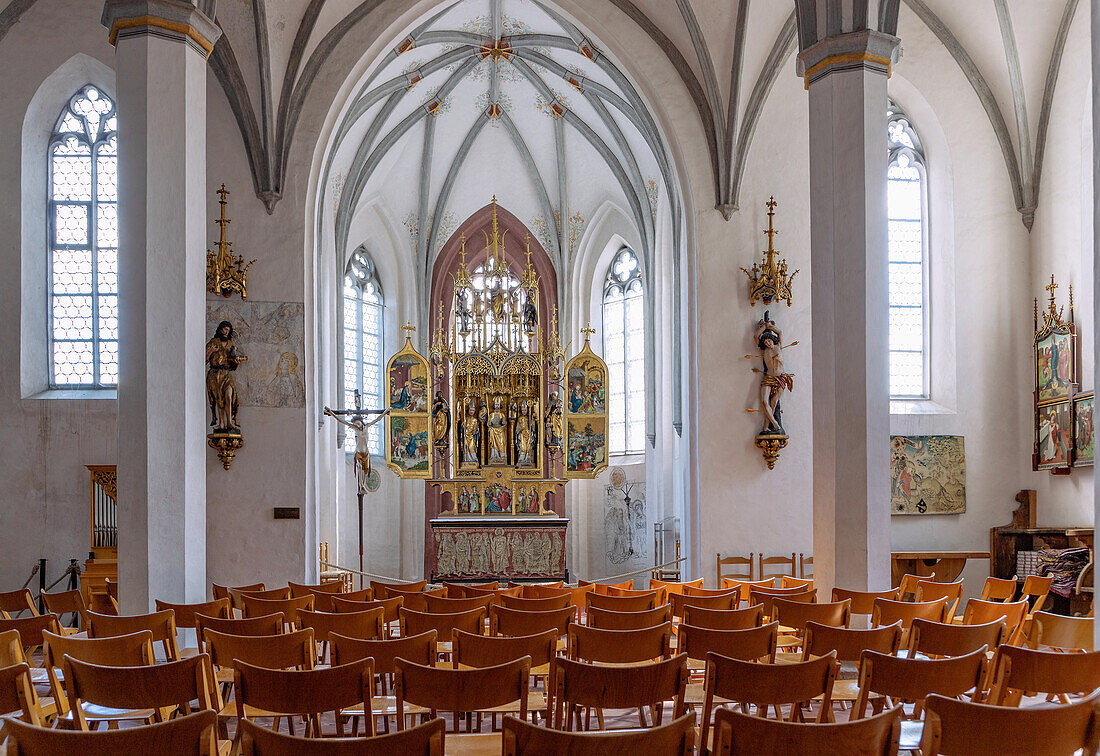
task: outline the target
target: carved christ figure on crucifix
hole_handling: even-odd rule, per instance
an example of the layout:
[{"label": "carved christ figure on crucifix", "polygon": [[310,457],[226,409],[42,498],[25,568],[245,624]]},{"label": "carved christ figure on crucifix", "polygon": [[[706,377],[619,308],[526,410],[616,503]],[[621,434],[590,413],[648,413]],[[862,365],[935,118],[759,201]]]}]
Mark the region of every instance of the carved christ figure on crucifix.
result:
[{"label": "carved christ figure on crucifix", "polygon": [[[324,408],[324,414],[330,416],[339,423],[352,430],[356,439],[356,450],[354,455],[357,487],[359,493],[365,493],[367,489],[366,484],[371,471],[370,458],[368,447],[368,429],[389,414],[389,408],[379,412],[377,417],[369,422],[366,421],[359,407],[356,406],[357,413],[351,415],[351,420],[343,420],[337,412],[327,407]],[[359,405],[359,394],[356,390],[356,404]]]}]

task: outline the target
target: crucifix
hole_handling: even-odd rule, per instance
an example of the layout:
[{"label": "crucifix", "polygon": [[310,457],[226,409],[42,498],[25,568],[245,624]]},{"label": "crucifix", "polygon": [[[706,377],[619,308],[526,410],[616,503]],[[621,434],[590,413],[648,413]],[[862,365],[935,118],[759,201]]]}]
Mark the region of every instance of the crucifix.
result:
[{"label": "crucifix", "polygon": [[[357,388],[354,392],[354,409],[333,410],[324,406],[324,413],[354,432],[356,440],[356,448],[354,459],[357,487],[359,572],[363,569],[363,498],[367,490],[368,481],[372,472],[368,444],[368,429],[379,422],[390,412],[389,408],[380,410],[366,410],[362,408],[362,400],[360,392]],[[366,416],[377,415],[373,420],[367,423]],[[363,576],[360,574],[360,584],[362,588]],[[341,417],[346,415],[348,419]]]}]

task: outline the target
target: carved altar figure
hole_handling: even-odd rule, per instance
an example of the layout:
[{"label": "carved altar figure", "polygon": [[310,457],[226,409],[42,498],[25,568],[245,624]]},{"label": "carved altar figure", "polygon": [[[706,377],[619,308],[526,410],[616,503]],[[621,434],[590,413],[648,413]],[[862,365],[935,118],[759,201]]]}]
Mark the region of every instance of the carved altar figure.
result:
[{"label": "carved altar figure", "polygon": [[490,464],[506,464],[508,460],[508,419],[504,409],[502,397],[498,395],[493,398],[492,409],[486,416],[486,423],[488,435],[488,460]]},{"label": "carved altar figure", "polygon": [[780,401],[784,390],[793,391],[793,375],[785,373],[782,354],[782,333],[773,320],[769,320],[765,312],[765,318],[759,321],[754,336],[762,353],[762,359],[764,367],[764,374],[761,380],[760,391],[761,405],[766,418],[762,432],[772,434],[785,434],[782,424],[782,414]]},{"label": "carved altar figure", "polygon": [[237,419],[239,398],[232,372],[248,358],[236,352],[233,342],[233,327],[229,321],[221,321],[206,347],[205,360],[208,366],[206,378],[207,393],[211,411],[211,425],[216,431],[227,432],[239,430]]},{"label": "carved altar figure", "polygon": [[441,391],[437,390],[435,396],[431,412],[433,433],[432,431],[433,443],[436,446],[449,446],[450,418],[450,412],[448,404]]},{"label": "carved altar figure", "polygon": [[469,399],[466,404],[466,411],[463,417],[462,426],[460,430],[461,438],[461,458],[463,465],[470,465],[477,466],[480,462],[480,445],[481,435],[480,422],[477,403],[477,399]]}]

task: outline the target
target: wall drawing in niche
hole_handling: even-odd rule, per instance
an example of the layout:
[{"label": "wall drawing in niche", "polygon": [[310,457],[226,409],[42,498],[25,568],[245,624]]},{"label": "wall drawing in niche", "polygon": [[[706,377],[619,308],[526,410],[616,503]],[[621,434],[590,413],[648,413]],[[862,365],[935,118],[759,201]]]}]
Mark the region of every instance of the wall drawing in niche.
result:
[{"label": "wall drawing in niche", "polygon": [[644,480],[625,485],[623,489],[609,488],[605,503],[604,531],[605,535],[606,555],[609,563],[616,565],[643,559],[647,556],[648,535],[645,485]]},{"label": "wall drawing in niche", "polygon": [[227,320],[234,324],[235,343],[241,351],[250,357],[240,368],[235,376],[242,406],[303,408],[305,404],[304,365],[304,308],[301,302],[216,301],[208,300],[206,317],[208,330],[213,330],[220,321]]}]

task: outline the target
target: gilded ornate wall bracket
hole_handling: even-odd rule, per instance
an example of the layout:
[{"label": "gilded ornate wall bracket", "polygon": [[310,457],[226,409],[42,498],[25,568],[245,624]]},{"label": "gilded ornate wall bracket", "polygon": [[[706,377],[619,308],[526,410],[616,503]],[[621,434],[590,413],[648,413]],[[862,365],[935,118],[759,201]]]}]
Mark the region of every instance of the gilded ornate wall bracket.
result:
[{"label": "gilded ornate wall bracket", "polygon": [[218,191],[220,210],[220,218],[214,222],[220,226],[220,237],[215,251],[207,250],[207,291],[228,298],[235,291],[240,293],[242,300],[246,298],[246,271],[256,260],[245,263],[243,256],[233,256],[232,243],[226,240],[226,225],[232,222],[226,216],[227,197],[229,192],[223,183]]}]

